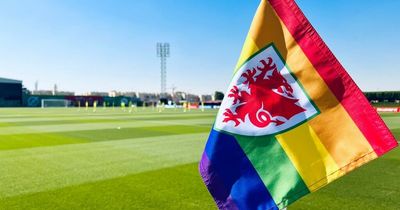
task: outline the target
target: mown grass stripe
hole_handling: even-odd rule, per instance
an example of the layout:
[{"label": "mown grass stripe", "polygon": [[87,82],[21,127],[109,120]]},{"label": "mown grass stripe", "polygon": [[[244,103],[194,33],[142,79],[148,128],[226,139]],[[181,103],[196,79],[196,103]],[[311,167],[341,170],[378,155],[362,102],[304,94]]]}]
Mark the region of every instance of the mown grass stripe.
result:
[{"label": "mown grass stripe", "polygon": [[400,141],[400,128],[396,128],[398,129],[392,129],[391,131],[392,133],[395,137],[398,142]]},{"label": "mown grass stripe", "polygon": [[42,121],[56,121],[79,120],[83,119],[106,120],[135,120],[158,119],[168,119],[177,117],[188,118],[209,117],[211,118],[215,115],[211,114],[207,115],[207,114],[202,115],[200,114],[179,114],[157,115],[138,115],[126,113],[125,115],[121,116],[116,116],[111,114],[109,115],[79,115],[71,117],[71,116],[63,118],[61,118],[62,120],[58,120],[61,119],[57,117],[51,117],[47,115],[45,117],[35,118],[4,118],[0,119],[0,123],[16,123],[20,122],[24,123]]},{"label": "mown grass stripe", "polygon": [[35,147],[50,146],[68,144],[72,144],[93,142],[117,140],[129,138],[154,137],[157,136],[166,136],[180,134],[192,134],[206,132],[210,131],[210,126],[200,126],[178,125],[169,125],[165,126],[160,126],[138,127],[118,129],[104,129],[100,132],[96,130],[69,131],[65,132],[21,134],[9,135],[0,135],[0,150],[8,150],[26,148]]},{"label": "mown grass stripe", "polygon": [[132,209],[151,210],[158,209],[211,210],[216,210],[215,204],[198,176],[197,167],[196,163],[187,164],[121,177],[66,187],[59,189],[6,198],[0,198],[0,209],[14,210],[19,209],[51,209],[94,209],[98,210],[123,209]]},{"label": "mown grass stripe", "polygon": [[111,122],[103,123],[94,123],[72,124],[44,125],[33,125],[27,126],[5,127],[0,127],[0,134],[7,135],[19,134],[44,133],[56,132],[71,131],[91,130],[114,129],[118,128],[139,127],[166,125],[189,125],[198,126],[211,125],[214,119],[184,119],[182,120],[177,120],[149,121],[151,120],[143,121],[124,121],[109,123]]},{"label": "mown grass stripe", "polygon": [[125,118],[118,118],[114,117],[110,118],[95,118],[83,119],[82,117],[74,119],[66,119],[62,120],[56,119],[38,120],[34,121],[32,120],[24,121],[4,122],[0,122],[0,128],[3,127],[29,126],[33,124],[36,126],[41,125],[59,125],[72,124],[95,123],[116,122],[139,121],[167,121],[185,119],[207,119],[212,117],[208,115],[201,115],[197,116],[189,115],[188,116],[182,115],[178,115],[176,116],[166,116],[162,117],[158,116],[144,117],[138,117],[134,116]]},{"label": "mown grass stripe", "polygon": [[135,139],[127,139],[116,141],[99,142],[87,144],[64,145],[60,146],[35,148],[4,151],[0,151],[0,197],[7,197],[56,189],[68,186],[109,179],[147,171],[179,165],[198,161],[202,151],[204,143],[207,137],[208,133],[200,133],[198,134],[177,135],[150,137]]}]

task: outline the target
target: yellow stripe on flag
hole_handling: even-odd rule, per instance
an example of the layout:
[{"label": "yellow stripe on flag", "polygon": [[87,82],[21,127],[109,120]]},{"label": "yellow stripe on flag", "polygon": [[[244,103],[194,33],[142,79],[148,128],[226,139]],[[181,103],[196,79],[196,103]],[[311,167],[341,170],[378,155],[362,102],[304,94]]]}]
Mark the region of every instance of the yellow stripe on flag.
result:
[{"label": "yellow stripe on flag", "polygon": [[338,166],[332,158],[312,128],[308,123],[305,123],[300,126],[282,134],[276,136],[276,138],[283,148],[309,189],[310,191],[314,191],[330,182],[340,176],[340,171]]},{"label": "yellow stripe on flag", "polygon": [[239,59],[235,68],[235,72],[239,69],[242,64],[245,63],[248,58],[249,58],[259,50],[259,49],[251,37],[247,36],[242,50]]}]

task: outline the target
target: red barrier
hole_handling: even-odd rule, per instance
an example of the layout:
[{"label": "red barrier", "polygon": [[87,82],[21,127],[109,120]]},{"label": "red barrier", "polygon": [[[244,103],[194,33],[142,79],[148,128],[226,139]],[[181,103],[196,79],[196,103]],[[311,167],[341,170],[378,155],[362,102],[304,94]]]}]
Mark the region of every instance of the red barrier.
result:
[{"label": "red barrier", "polygon": [[400,107],[375,107],[375,109],[379,112],[398,112],[396,113],[400,112]]}]

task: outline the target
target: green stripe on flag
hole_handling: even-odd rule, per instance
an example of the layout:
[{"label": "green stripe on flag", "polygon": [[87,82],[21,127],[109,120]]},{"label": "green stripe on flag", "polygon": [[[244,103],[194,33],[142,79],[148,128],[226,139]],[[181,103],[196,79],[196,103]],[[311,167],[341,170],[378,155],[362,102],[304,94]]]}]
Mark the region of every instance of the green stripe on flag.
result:
[{"label": "green stripe on flag", "polygon": [[273,198],[278,205],[279,206],[288,205],[306,194],[310,193],[307,187],[295,168],[279,143],[274,136],[262,136],[254,137],[235,135],[235,137],[253,165]]}]

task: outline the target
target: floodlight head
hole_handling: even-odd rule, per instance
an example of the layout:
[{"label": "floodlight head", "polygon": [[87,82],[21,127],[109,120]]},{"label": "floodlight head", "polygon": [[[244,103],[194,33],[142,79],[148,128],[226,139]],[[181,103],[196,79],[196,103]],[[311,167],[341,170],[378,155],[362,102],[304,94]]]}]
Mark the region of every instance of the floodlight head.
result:
[{"label": "floodlight head", "polygon": [[169,47],[169,43],[157,43],[157,57],[169,57],[170,53]]}]

